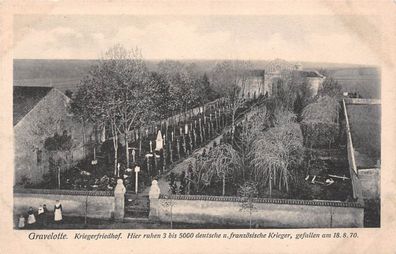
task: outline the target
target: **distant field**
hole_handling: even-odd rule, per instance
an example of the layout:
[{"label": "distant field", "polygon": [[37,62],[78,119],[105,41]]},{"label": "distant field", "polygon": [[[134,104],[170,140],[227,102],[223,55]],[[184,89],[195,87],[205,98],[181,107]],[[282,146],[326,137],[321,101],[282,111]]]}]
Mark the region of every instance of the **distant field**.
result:
[{"label": "distant field", "polygon": [[330,75],[337,80],[342,87],[344,92],[359,92],[362,97],[367,98],[373,98],[377,99],[381,98],[381,90],[380,73],[379,69],[371,67],[358,67],[354,68],[331,69],[329,72]]},{"label": "distant field", "polygon": [[73,90],[76,88],[80,81],[88,72],[90,68],[94,63],[94,60],[30,60],[18,59],[14,61],[14,67],[13,71],[14,79],[14,85],[31,86],[52,86],[64,91],[68,89]]},{"label": "distant field", "polygon": [[[81,80],[88,72],[91,66],[95,64],[96,60],[55,60],[35,59],[31,60],[23,59],[14,59],[14,85],[39,86],[53,86],[63,90],[69,89],[74,90]],[[344,91],[359,92],[364,98],[380,98],[380,74],[379,70],[373,67],[363,67],[355,65],[330,63],[316,63],[302,62],[303,67],[309,69],[319,69],[323,68],[329,70],[329,74],[335,78],[342,86]],[[211,70],[220,60],[182,60],[187,64],[194,63],[196,70],[203,73]],[[254,60],[252,63],[254,68],[259,69],[263,69],[268,62],[265,60]],[[146,63],[149,70],[156,71],[159,60],[147,60]]]},{"label": "distant field", "polygon": [[375,167],[377,160],[380,160],[381,154],[381,105],[347,105],[347,110],[350,123],[353,145],[358,154],[361,159],[357,160],[357,164],[358,168],[366,168]]}]

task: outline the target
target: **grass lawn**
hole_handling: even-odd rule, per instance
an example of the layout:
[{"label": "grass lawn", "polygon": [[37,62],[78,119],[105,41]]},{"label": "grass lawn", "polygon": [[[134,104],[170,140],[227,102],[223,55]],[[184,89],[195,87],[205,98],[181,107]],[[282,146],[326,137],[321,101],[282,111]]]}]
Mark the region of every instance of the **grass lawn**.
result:
[{"label": "grass lawn", "polygon": [[358,168],[369,168],[377,166],[377,162],[381,157],[381,105],[347,105],[348,116],[350,121],[352,138],[353,145],[356,151],[356,160]]}]

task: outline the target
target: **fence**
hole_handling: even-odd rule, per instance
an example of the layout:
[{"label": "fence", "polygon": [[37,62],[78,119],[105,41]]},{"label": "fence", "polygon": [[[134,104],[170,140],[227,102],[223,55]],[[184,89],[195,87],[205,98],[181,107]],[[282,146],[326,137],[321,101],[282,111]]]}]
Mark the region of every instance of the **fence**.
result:
[{"label": "fence", "polygon": [[211,110],[216,108],[216,105],[225,103],[225,98],[222,97],[207,103],[205,105],[186,110],[186,112],[184,112],[178,113],[165,119],[157,121],[154,123],[150,124],[147,126],[143,126],[132,131],[127,135],[130,135],[134,140],[135,136],[135,132],[137,131],[140,133],[144,133],[146,129],[149,135],[150,134],[156,134],[156,127],[164,125],[164,126],[174,124],[181,122],[183,122],[193,117],[198,115],[202,111]]}]

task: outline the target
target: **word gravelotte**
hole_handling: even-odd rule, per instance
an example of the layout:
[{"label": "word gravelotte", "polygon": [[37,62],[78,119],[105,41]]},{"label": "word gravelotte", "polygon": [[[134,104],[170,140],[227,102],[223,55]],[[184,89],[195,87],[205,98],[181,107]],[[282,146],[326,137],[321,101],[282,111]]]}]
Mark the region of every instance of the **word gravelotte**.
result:
[{"label": "word gravelotte", "polygon": [[63,233],[64,232],[54,233],[55,232],[48,233],[42,234],[44,233],[38,233],[32,232],[28,234],[28,239],[33,240],[64,240],[68,239],[67,234]]}]

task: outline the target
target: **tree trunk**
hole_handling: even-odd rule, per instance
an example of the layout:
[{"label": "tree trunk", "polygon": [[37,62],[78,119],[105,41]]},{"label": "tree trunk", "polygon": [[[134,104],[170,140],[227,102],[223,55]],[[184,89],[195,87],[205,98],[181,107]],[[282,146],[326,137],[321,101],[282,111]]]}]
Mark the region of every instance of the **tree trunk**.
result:
[{"label": "tree trunk", "polygon": [[112,124],[113,143],[114,151],[114,176],[118,175],[117,174],[118,155],[118,141],[117,130],[115,128],[114,124]]},{"label": "tree trunk", "polygon": [[123,134],[125,135],[125,144],[126,160],[126,166],[128,169],[130,165],[129,156],[129,146],[128,141],[129,143],[128,135],[127,133]]},{"label": "tree trunk", "polygon": [[118,158],[117,152],[118,153],[117,145],[115,145],[114,148],[115,148],[114,157],[114,176],[118,175],[117,174],[117,170]]},{"label": "tree trunk", "polygon": [[272,172],[270,169],[269,174],[270,172],[269,177],[269,193],[271,199],[272,196]]},{"label": "tree trunk", "polygon": [[236,111],[233,110],[232,115],[232,122],[231,126],[232,124],[231,133],[231,143],[232,145],[234,140],[235,126],[235,115]]},{"label": "tree trunk", "polygon": [[199,118],[199,128],[200,140],[201,146],[203,142],[202,127],[202,120],[201,119],[203,118]]},{"label": "tree trunk", "polygon": [[142,154],[142,140],[139,136],[139,161],[140,159],[140,158]]},{"label": "tree trunk", "polygon": [[87,220],[88,208],[88,191],[87,193],[85,203],[85,213],[84,220],[84,224],[87,224]]},{"label": "tree trunk", "polygon": [[200,190],[200,186],[202,175],[202,168],[200,168],[198,176],[195,190],[197,195],[198,193],[199,195]]},{"label": "tree trunk", "polygon": [[86,155],[85,147],[86,145],[86,141],[85,126],[85,122],[83,118],[82,120],[82,130],[83,134],[82,132],[83,136],[83,159],[85,159]]},{"label": "tree trunk", "polygon": [[242,170],[243,178],[244,183],[245,181],[245,164],[246,166],[245,160],[246,162],[245,155],[245,150],[243,147],[243,157],[242,155],[243,161],[242,159],[243,165]]},{"label": "tree trunk", "polygon": [[61,172],[60,174],[61,169],[59,165],[58,167],[58,173],[57,177],[58,183],[58,189],[60,189],[61,185],[60,176]]},{"label": "tree trunk", "polygon": [[173,157],[172,144],[172,140],[170,140],[169,143],[169,161],[171,165],[173,162]]},{"label": "tree trunk", "polygon": [[171,229],[173,229],[173,213],[172,208],[173,206],[172,197],[171,195],[170,206],[170,213],[171,225]]},{"label": "tree trunk", "polygon": [[225,177],[226,179],[225,174],[224,172],[223,177],[223,186],[221,187],[223,187],[222,191],[222,195],[225,196],[225,187],[226,181]]},{"label": "tree trunk", "polygon": [[252,227],[252,207],[250,207],[252,204],[249,203],[249,228],[251,229]]},{"label": "tree trunk", "polygon": [[279,177],[278,182],[279,180],[278,187],[279,191],[281,191],[281,189],[282,185],[281,187],[282,179],[282,175],[279,175]]}]

